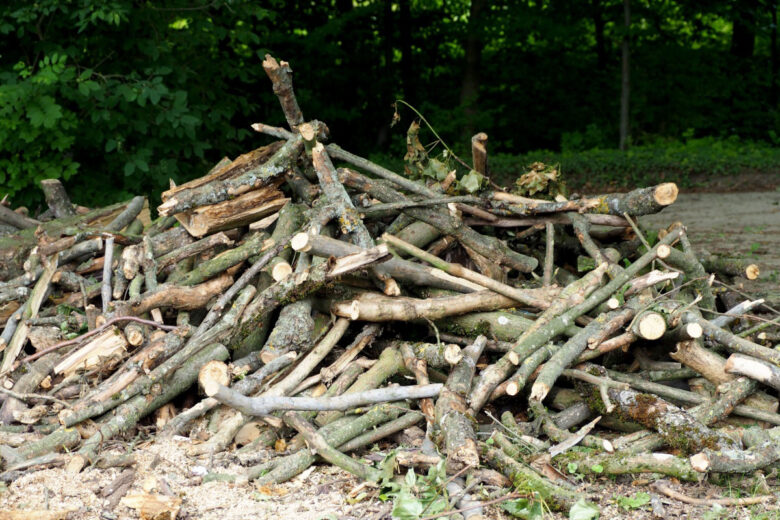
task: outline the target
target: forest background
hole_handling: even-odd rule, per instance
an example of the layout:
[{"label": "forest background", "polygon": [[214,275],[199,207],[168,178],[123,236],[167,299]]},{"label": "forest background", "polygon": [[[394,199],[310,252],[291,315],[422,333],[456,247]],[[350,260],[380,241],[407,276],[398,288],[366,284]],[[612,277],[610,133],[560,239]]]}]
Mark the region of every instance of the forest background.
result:
[{"label": "forest background", "polygon": [[[62,178],[75,202],[95,206],[141,194],[155,196],[172,179],[178,183],[202,175],[223,156],[235,157],[269,141],[249,128],[254,121],[284,125],[261,62],[266,52],[290,62],[294,72],[296,92],[305,116],[328,122],[333,140],[345,148],[397,169],[402,169],[407,126],[421,114],[454,153],[466,155],[473,132],[488,133],[492,180],[508,185],[534,161],[556,164],[574,187],[626,187],[672,179],[688,187],[711,175],[780,174],[780,123],[777,0],[405,0],[255,1],[7,0],[0,12],[0,195],[33,208],[42,203],[37,183],[44,178]],[[434,134],[423,124],[423,143],[435,143]],[[391,127],[396,108],[402,121]]]}]

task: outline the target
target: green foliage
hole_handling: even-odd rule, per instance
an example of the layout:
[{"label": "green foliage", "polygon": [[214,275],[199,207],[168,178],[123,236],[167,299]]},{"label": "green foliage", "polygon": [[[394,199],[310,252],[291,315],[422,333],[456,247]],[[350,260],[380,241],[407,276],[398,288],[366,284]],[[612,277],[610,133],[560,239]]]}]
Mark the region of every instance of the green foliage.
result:
[{"label": "green foliage", "polygon": [[[382,483],[383,493],[378,497],[382,500],[393,499],[392,517],[401,520],[415,520],[424,516],[435,515],[445,510],[448,504],[444,487],[447,479],[445,467],[443,461],[437,465],[430,467],[426,475],[417,475],[411,467],[401,483],[390,479],[392,473],[386,473],[386,477]],[[394,460],[392,456],[385,460],[387,464]]]},{"label": "green foliage", "polygon": [[596,266],[596,263],[594,259],[589,257],[583,256],[578,256],[577,261],[577,270],[581,273],[593,270]]},{"label": "green foliage", "polygon": [[587,501],[584,499],[580,499],[570,508],[569,515],[569,520],[594,520],[599,518],[600,510],[597,505]]},{"label": "green foliage", "polygon": [[714,504],[711,509],[706,512],[702,515],[702,520],[717,520],[722,518],[726,518],[728,514],[728,509],[718,504]]},{"label": "green foliage", "polygon": [[45,0],[37,3],[14,1],[0,13],[0,36],[5,66],[0,66],[0,185],[16,204],[33,204],[41,200],[37,184],[43,178],[63,178],[75,202],[95,204],[122,199],[138,193],[157,194],[172,177],[176,182],[205,172],[213,159],[205,154],[216,143],[222,153],[237,153],[249,132],[236,130],[230,118],[247,106],[246,100],[217,95],[237,79],[218,62],[218,41],[231,37],[235,45],[242,45],[242,38],[251,38],[240,25],[240,19],[263,20],[264,9],[241,5],[228,18],[199,16],[185,19],[175,10],[160,9],[150,3],[136,5],[128,0],[64,2]]},{"label": "green foliage", "polygon": [[570,186],[580,188],[591,186],[623,188],[673,181],[684,187],[691,187],[711,174],[736,175],[750,172],[780,175],[780,148],[761,143],[732,139],[701,138],[687,141],[671,141],[642,146],[635,146],[626,152],[597,148],[579,152],[566,151],[558,153],[547,151],[530,152],[521,156],[500,154],[492,157],[492,175],[495,182],[510,183],[524,173],[526,166],[540,161],[547,164],[560,164],[561,175]]},{"label": "green foliage", "polygon": [[[445,180],[450,173],[457,172],[458,168],[454,164],[456,159],[448,148],[440,140],[434,129],[430,127],[431,132],[438,138],[430,146],[424,146],[420,140],[420,124],[414,120],[407,131],[406,142],[407,150],[404,159],[404,170],[407,176],[413,179],[421,179],[427,182],[439,183]],[[458,178],[456,173],[456,182],[452,183],[447,192],[455,194],[466,192],[472,194],[479,191],[485,182],[484,176],[472,169]],[[444,148],[438,157],[430,155],[440,143]]]},{"label": "green foliage", "polygon": [[625,510],[629,510],[636,509],[640,508],[650,503],[651,499],[650,494],[643,492],[639,492],[630,497],[626,497],[622,496],[616,497],[616,501],[619,506]]},{"label": "green foliage", "polygon": [[515,181],[515,192],[519,194],[533,197],[537,197],[541,196],[545,198],[553,199],[558,195],[565,195],[566,191],[565,184],[560,175],[560,170],[558,165],[550,165],[539,162],[535,162],[529,165],[528,170]]},{"label": "green foliage", "polygon": [[539,500],[522,498],[509,501],[502,502],[500,506],[505,511],[516,518],[520,518],[524,520],[543,520],[544,516],[544,512],[543,503]]},{"label": "green foliage", "polygon": [[[419,1],[391,2],[203,0],[187,1],[8,0],[0,13],[0,196],[10,194],[13,203],[34,206],[43,200],[36,184],[45,177],[62,178],[75,203],[94,205],[140,193],[156,196],[171,179],[179,183],[203,174],[223,156],[234,157],[269,141],[250,132],[251,122],[285,123],[260,62],[267,51],[290,62],[295,73],[295,91],[305,116],[327,121],[334,141],[357,153],[390,157],[398,171],[404,152],[404,124],[391,129],[392,105],[399,98],[420,109],[437,131],[430,144],[422,141],[428,158],[418,175],[437,181],[455,168],[459,175],[452,192],[474,193],[488,184],[453,156],[453,152],[469,163],[469,139],[476,130],[488,132],[493,182],[512,184],[535,161],[559,165],[562,176],[572,187],[593,184],[626,187],[667,179],[688,186],[711,173],[776,172],[780,163],[780,112],[770,76],[771,4],[717,0],[710,2],[632,2],[631,53],[631,123],[633,147],[628,153],[615,152],[620,84],[620,46],[623,36],[621,1],[490,1],[480,16],[469,15],[470,2]],[[732,44],[734,19],[754,19],[750,27],[755,45],[747,55],[736,53]],[[477,35],[483,46],[478,61],[466,59],[467,35]],[[468,63],[478,63],[473,94],[466,90]]]}]

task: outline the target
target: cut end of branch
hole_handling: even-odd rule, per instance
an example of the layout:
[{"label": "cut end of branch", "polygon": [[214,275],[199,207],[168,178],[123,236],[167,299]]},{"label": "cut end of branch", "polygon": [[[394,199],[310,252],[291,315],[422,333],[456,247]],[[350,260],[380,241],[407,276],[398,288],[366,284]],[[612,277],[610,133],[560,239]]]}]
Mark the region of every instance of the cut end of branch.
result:
[{"label": "cut end of branch", "polygon": [[506,394],[510,396],[514,396],[518,394],[520,390],[520,386],[517,382],[513,381],[512,381],[507,384],[505,388]]},{"label": "cut end of branch", "polygon": [[696,339],[700,338],[703,334],[703,330],[700,324],[696,323],[690,323],[685,325],[685,331],[687,336],[691,339]]},{"label": "cut end of branch", "polygon": [[454,365],[458,363],[463,357],[460,346],[456,344],[447,344],[444,349],[444,358],[449,364]]},{"label": "cut end of branch", "polygon": [[294,251],[301,252],[308,252],[311,248],[310,238],[308,233],[303,232],[295,235],[291,240],[290,245]]},{"label": "cut end of branch", "polygon": [[668,257],[671,253],[671,247],[665,244],[660,244],[662,245],[659,245],[656,251],[656,256],[660,259],[664,259]]},{"label": "cut end of branch", "polygon": [[276,59],[272,56],[270,54],[266,54],[262,64],[263,69],[267,71],[273,71],[279,68],[280,66]]},{"label": "cut end of branch", "polygon": [[519,355],[515,352],[510,350],[507,354],[507,358],[510,362],[511,363],[516,366],[520,364],[520,359]]},{"label": "cut end of branch", "polygon": [[746,279],[753,280],[757,279],[760,273],[760,269],[758,265],[754,264],[751,264],[746,267],[745,272]]},{"label": "cut end of branch", "polygon": [[529,401],[533,400],[541,402],[545,399],[550,390],[549,386],[543,383],[535,382],[532,387],[531,392],[529,397]]},{"label": "cut end of branch", "polygon": [[670,205],[675,202],[679,192],[678,186],[674,183],[664,183],[657,186],[654,192],[654,199],[659,205],[666,206]]},{"label": "cut end of branch", "polygon": [[393,296],[393,297],[401,295],[401,291],[399,286],[397,282],[392,278],[387,278],[384,282],[384,286],[383,291],[385,295],[389,296]]},{"label": "cut end of branch", "polygon": [[217,393],[218,393],[220,387],[223,386],[219,382],[210,380],[202,384],[205,394],[209,397],[211,397]]},{"label": "cut end of branch", "polygon": [[285,262],[279,262],[272,268],[271,275],[274,280],[278,282],[284,279],[291,274],[293,270],[289,263]]},{"label": "cut end of branch", "polygon": [[647,312],[640,317],[637,324],[636,334],[645,340],[655,340],[661,338],[666,331],[666,322],[662,316],[655,312]]},{"label": "cut end of branch", "polygon": [[709,459],[705,453],[699,453],[692,456],[689,459],[691,466],[695,471],[700,472],[705,472],[709,469],[710,465]]},{"label": "cut end of branch", "polygon": [[[310,123],[304,123],[298,126],[298,130],[303,139],[308,142],[312,142],[316,139],[317,135],[315,127]],[[324,147],[320,144],[319,145],[318,151],[321,151]]]},{"label": "cut end of branch", "polygon": [[178,200],[174,197],[162,203],[157,209],[160,216],[169,216],[172,212],[173,208],[178,204]]},{"label": "cut end of branch", "polygon": [[230,382],[230,375],[228,367],[224,362],[213,360],[203,365],[199,371],[198,380],[207,395],[210,396],[217,392],[219,386],[227,386]]}]

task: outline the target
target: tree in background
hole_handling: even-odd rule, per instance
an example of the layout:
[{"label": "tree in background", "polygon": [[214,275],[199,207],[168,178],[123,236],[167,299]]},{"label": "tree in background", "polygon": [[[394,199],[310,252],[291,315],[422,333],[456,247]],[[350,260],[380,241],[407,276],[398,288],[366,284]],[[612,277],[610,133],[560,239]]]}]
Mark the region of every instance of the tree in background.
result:
[{"label": "tree in background", "polygon": [[47,177],[62,177],[76,202],[96,204],[139,193],[156,194],[171,178],[177,183],[202,174],[224,155],[233,156],[268,142],[248,129],[257,120],[282,123],[260,63],[266,51],[290,62],[295,73],[296,90],[305,115],[327,121],[337,142],[363,154],[379,152],[402,158],[404,123],[390,131],[393,102],[400,97],[420,109],[456,151],[469,145],[462,132],[484,131],[490,134],[492,151],[519,153],[529,150],[611,148],[620,140],[637,145],[685,135],[771,139],[779,126],[777,0],[635,0],[631,5],[630,141],[613,116],[621,111],[622,59],[626,2],[619,0],[344,0],[311,1],[185,0],[133,2],[129,0],[8,0],[0,14],[0,195],[10,194],[17,205],[38,203],[37,181]]},{"label": "tree in background", "polygon": [[620,135],[619,146],[620,150],[626,150],[629,144],[630,102],[630,34],[631,23],[630,0],[623,0],[624,22],[624,33],[621,48],[622,52],[621,59],[621,90],[620,113]]}]

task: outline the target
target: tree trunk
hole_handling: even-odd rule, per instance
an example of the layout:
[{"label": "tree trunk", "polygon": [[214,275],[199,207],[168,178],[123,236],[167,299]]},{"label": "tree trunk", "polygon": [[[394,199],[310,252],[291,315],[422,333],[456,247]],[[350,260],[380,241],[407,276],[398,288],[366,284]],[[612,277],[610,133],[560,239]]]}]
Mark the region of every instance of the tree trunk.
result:
[{"label": "tree trunk", "polygon": [[[394,25],[393,0],[384,0],[382,11],[382,46],[384,61],[384,77],[380,83],[382,96],[380,101],[383,105],[391,103],[394,99],[394,91],[395,79],[393,63],[394,39]],[[380,126],[377,132],[376,143],[377,147],[386,150],[388,145],[390,132],[390,125],[385,123]]]},{"label": "tree trunk", "polygon": [[777,42],[778,30],[778,2],[774,2],[770,5],[772,24],[771,23],[770,46],[770,66],[771,72],[769,101],[770,99],[770,109],[776,108],[778,101],[778,77],[780,70],[780,61],[778,58],[778,46]]},{"label": "tree trunk", "polygon": [[629,111],[630,89],[630,56],[629,43],[631,18],[630,11],[630,0],[624,0],[623,4],[624,8],[624,33],[622,45],[622,79],[620,111],[620,137],[619,146],[621,150],[626,150],[629,142]]},{"label": "tree trunk", "polygon": [[465,57],[465,67],[460,96],[460,104],[464,109],[466,117],[466,123],[463,129],[463,135],[470,136],[474,134],[476,130],[474,121],[477,111],[481,59],[483,46],[482,32],[484,25],[482,21],[482,13],[487,5],[486,0],[471,0],[470,5],[466,38],[464,43]]},{"label": "tree trunk", "polygon": [[400,44],[402,56],[401,67],[401,76],[404,98],[408,103],[415,104],[415,92],[413,76],[412,55],[412,22],[410,8],[410,0],[400,0],[399,5],[400,27]]},{"label": "tree trunk", "polygon": [[591,0],[592,12],[592,17],[594,25],[595,48],[597,59],[597,67],[600,71],[606,68],[607,60],[604,34],[605,24],[601,2],[600,0]]},{"label": "tree trunk", "polygon": [[737,58],[748,59],[753,56],[755,48],[755,0],[750,0],[745,2],[737,2],[733,16],[733,24],[731,44],[731,54]]}]

